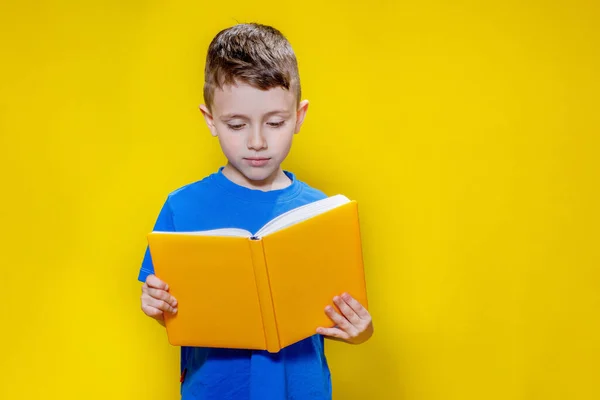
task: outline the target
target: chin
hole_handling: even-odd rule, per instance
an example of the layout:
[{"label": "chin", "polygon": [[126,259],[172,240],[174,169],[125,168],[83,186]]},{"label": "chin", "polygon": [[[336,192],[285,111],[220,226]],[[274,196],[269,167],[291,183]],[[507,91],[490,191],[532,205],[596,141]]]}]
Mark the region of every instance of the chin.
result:
[{"label": "chin", "polygon": [[251,181],[260,182],[264,181],[271,177],[276,171],[270,168],[269,169],[261,168],[245,168],[242,172],[245,177]]},{"label": "chin", "polygon": [[253,167],[249,165],[245,165],[244,162],[233,162],[229,161],[229,165],[233,168],[231,172],[240,180],[240,184],[244,179],[247,183],[258,184],[265,183],[279,171],[280,166],[276,163],[271,164],[260,167]]}]

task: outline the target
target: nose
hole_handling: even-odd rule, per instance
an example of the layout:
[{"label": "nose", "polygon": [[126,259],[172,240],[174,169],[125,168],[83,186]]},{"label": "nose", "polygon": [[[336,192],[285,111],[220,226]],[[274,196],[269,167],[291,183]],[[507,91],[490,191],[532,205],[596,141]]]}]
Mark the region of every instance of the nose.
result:
[{"label": "nose", "polygon": [[248,149],[255,150],[263,150],[267,148],[267,142],[259,127],[252,130],[248,138],[247,145]]}]

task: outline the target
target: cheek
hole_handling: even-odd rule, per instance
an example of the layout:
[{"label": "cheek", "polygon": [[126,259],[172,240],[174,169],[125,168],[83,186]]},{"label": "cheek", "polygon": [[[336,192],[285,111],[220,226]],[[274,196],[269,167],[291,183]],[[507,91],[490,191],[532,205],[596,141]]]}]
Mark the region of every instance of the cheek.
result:
[{"label": "cheek", "polygon": [[219,133],[218,137],[221,147],[226,154],[236,153],[240,151],[238,150],[243,147],[244,141],[241,135],[232,135],[228,133],[223,134]]},{"label": "cheek", "polygon": [[292,144],[293,135],[293,131],[291,132],[287,132],[281,135],[277,135],[269,145],[276,148],[278,152],[284,152],[287,154]]}]

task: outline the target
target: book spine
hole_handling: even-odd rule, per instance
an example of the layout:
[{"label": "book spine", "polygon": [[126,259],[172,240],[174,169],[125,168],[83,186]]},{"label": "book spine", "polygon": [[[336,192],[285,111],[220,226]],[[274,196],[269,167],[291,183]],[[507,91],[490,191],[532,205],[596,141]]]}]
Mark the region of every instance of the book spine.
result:
[{"label": "book spine", "polygon": [[257,290],[261,311],[267,350],[272,353],[276,353],[281,349],[273,303],[270,284],[263,246],[263,240],[249,240],[252,257]]}]

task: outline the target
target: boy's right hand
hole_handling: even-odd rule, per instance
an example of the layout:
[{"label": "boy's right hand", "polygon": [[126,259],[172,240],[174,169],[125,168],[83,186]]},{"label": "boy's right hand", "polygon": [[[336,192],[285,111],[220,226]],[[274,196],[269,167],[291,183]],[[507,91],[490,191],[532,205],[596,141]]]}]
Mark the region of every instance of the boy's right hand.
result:
[{"label": "boy's right hand", "polygon": [[154,275],[149,275],[142,287],[141,306],[142,310],[146,315],[155,319],[164,326],[164,312],[168,312],[174,314],[177,312],[177,300],[168,293],[169,286]]}]

